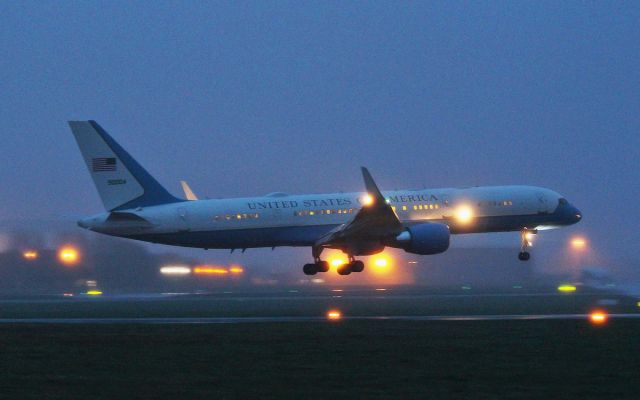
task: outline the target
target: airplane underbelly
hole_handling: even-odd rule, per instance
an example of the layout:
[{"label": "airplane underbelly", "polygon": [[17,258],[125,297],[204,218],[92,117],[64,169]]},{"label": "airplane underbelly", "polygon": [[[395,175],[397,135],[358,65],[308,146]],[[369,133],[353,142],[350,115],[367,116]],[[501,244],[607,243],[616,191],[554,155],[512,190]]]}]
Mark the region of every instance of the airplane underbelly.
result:
[{"label": "airplane underbelly", "polygon": [[248,248],[287,246],[311,246],[321,237],[333,229],[337,225],[320,225],[315,226],[281,227],[225,230],[184,232],[157,234],[146,234],[133,236],[129,238],[158,243],[187,247],[219,249]]}]

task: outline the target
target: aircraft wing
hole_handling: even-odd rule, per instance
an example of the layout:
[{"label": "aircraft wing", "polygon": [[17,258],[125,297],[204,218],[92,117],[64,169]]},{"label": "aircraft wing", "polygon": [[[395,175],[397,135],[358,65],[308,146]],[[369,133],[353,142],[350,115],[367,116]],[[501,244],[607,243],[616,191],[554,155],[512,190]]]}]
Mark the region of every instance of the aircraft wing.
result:
[{"label": "aircraft wing", "polygon": [[403,227],[397,216],[380,191],[368,170],[362,166],[362,172],[367,193],[366,198],[362,200],[363,206],[351,221],[336,228],[320,239],[315,246],[324,247],[342,247],[350,242],[365,242],[380,241],[384,238],[397,235],[402,232]]},{"label": "aircraft wing", "polygon": [[180,181],[182,188],[186,198],[190,201],[194,201],[198,200],[198,198],[194,193],[186,181],[182,180],[183,181]]}]

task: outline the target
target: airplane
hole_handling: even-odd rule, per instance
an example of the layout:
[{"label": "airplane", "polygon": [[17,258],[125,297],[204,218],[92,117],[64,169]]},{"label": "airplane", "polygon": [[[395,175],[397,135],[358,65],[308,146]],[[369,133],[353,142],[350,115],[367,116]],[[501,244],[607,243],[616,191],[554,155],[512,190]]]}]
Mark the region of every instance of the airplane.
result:
[{"label": "airplane", "polygon": [[293,246],[311,247],[313,262],[304,265],[303,272],[308,276],[329,271],[329,263],[320,257],[324,249],[338,249],[347,254],[349,261],[336,269],[341,276],[363,271],[364,263],[355,257],[377,254],[387,247],[398,248],[412,254],[427,255],[442,253],[449,249],[450,235],[495,232],[520,232],[521,246],[518,256],[523,262],[530,258],[531,236],[543,230],[558,228],[580,222],[582,213],[561,195],[549,189],[532,186],[504,186],[388,191],[381,191],[366,167],[361,168],[365,192],[291,195],[277,191],[260,197],[198,200],[187,192],[190,201],[174,197],[154,178],[94,120],[84,121],[68,121],[104,206],[107,211],[78,221],[80,227],[103,234],[154,243],[195,248],[243,250],[250,248]]}]

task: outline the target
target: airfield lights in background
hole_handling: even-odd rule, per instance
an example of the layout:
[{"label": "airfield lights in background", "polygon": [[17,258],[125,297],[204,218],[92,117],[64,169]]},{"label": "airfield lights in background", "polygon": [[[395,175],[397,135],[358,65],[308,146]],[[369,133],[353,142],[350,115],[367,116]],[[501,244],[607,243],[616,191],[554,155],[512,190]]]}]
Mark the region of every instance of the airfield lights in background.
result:
[{"label": "airfield lights in background", "polygon": [[80,254],[78,250],[74,247],[70,245],[65,245],[59,249],[57,255],[58,255],[58,259],[63,265],[71,267],[76,265],[80,260]]},{"label": "airfield lights in background", "polygon": [[558,286],[557,290],[560,292],[565,293],[572,293],[576,291],[577,289],[578,288],[574,285],[568,284],[563,284],[559,286]]},{"label": "airfield lights in background", "polygon": [[608,320],[608,316],[606,312],[602,310],[593,310],[589,315],[589,319],[592,324],[597,325],[601,325],[605,324]]},{"label": "airfield lights in background", "polygon": [[191,274],[191,268],[187,266],[183,265],[169,265],[160,268],[160,273],[164,275],[173,276],[183,276]]},{"label": "airfield lights in background", "polygon": [[243,268],[239,266],[232,266],[229,268],[229,272],[232,274],[236,274],[236,275],[244,273],[244,268]]},{"label": "airfield lights in background", "polygon": [[186,265],[167,265],[160,268],[160,274],[167,276],[186,276],[191,274],[198,275],[240,275],[244,273],[244,268],[237,265],[233,265],[228,268],[211,265],[198,265],[192,268]]},{"label": "airfield lights in background", "polygon": [[39,254],[37,251],[33,250],[27,250],[23,252],[22,255],[25,260],[32,261],[38,259],[39,255]]},{"label": "airfield lights in background", "polygon": [[331,321],[337,321],[341,319],[342,319],[342,314],[340,310],[334,309],[332,309],[328,311],[326,315],[327,319]]},{"label": "airfield lights in background", "polygon": [[214,266],[205,265],[201,265],[193,268],[193,273],[197,275],[225,275],[229,274],[229,270],[225,268]]},{"label": "airfield lights in background", "polygon": [[581,252],[587,249],[587,241],[584,237],[580,236],[575,236],[577,237],[573,237],[570,241],[570,247],[575,251]]}]

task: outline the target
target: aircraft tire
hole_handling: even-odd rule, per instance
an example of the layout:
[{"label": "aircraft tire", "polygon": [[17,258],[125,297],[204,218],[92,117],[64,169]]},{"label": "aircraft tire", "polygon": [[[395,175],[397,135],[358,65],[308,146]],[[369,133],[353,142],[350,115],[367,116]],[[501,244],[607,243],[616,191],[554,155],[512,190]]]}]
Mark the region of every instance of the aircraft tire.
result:
[{"label": "aircraft tire", "polygon": [[530,253],[528,252],[520,252],[518,256],[519,260],[524,261],[526,261],[530,259]]},{"label": "aircraft tire", "polygon": [[350,264],[344,264],[340,266],[339,266],[337,270],[338,274],[341,275],[347,275],[351,274],[352,271],[351,266]]},{"label": "aircraft tire", "polygon": [[355,260],[350,266],[352,272],[358,273],[363,271],[364,269],[364,263],[361,261],[359,260]]},{"label": "aircraft tire", "polygon": [[318,270],[316,264],[305,264],[303,268],[303,271],[305,275],[313,275],[317,274]]},{"label": "aircraft tire", "polygon": [[326,261],[319,261],[316,265],[317,271],[320,272],[324,273],[329,271],[330,267],[328,262]]}]

